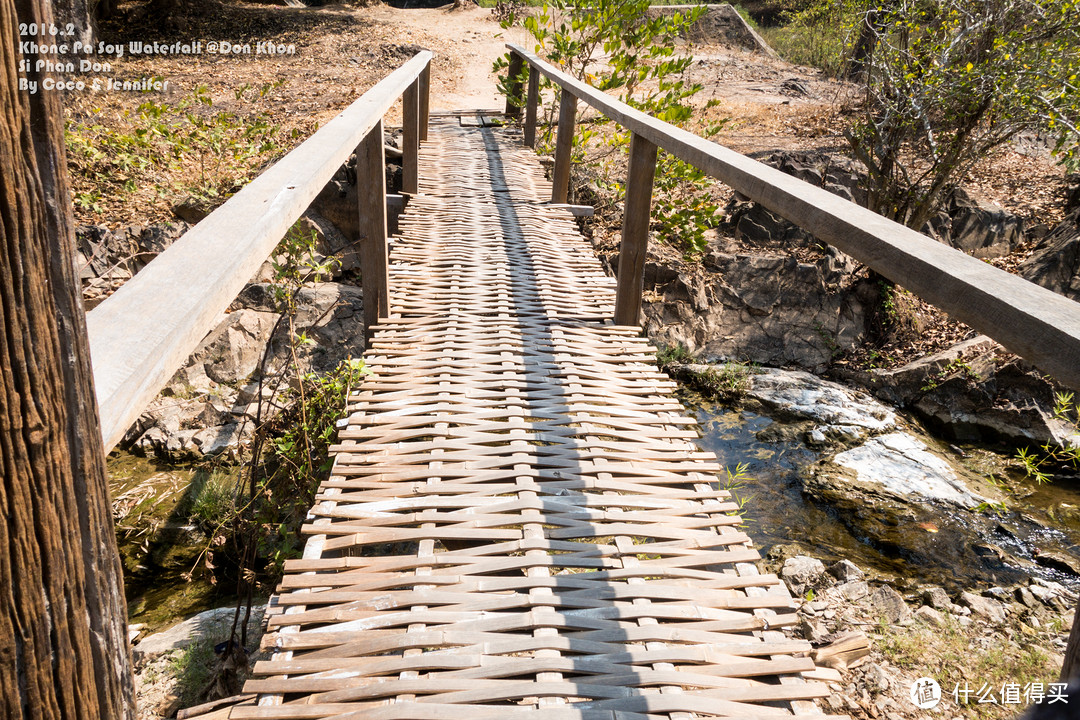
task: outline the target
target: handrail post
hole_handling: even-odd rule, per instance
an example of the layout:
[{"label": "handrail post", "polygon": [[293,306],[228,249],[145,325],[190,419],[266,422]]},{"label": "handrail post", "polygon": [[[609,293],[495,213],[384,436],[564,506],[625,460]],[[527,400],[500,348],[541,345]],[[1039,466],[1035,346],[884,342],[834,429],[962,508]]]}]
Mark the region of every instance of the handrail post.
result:
[{"label": "handrail post", "polygon": [[383,124],[381,119],[362,140],[356,151],[357,191],[359,216],[361,271],[365,336],[370,340],[373,326],[389,315],[385,165],[383,142]]},{"label": "handrail post", "polygon": [[555,161],[552,179],[552,195],[551,202],[556,203],[566,203],[568,196],[571,153],[573,138],[575,130],[577,98],[565,88],[561,91],[560,109],[555,154]]},{"label": "handrail post", "polygon": [[643,279],[649,232],[651,201],[657,154],[657,146],[634,132],[631,136],[627,185],[617,279],[617,287],[614,322],[618,325],[638,325],[643,291]]},{"label": "handrail post", "polygon": [[429,114],[430,84],[430,59],[419,75],[419,141],[424,143],[428,138]]},{"label": "handrail post", "polygon": [[535,147],[537,118],[537,111],[539,87],[539,70],[530,64],[528,86],[526,104],[526,117],[524,129],[524,144],[529,147]]},{"label": "handrail post", "polygon": [[419,80],[417,79],[408,86],[402,96],[403,117],[402,126],[403,130],[402,149],[403,154],[402,165],[402,190],[404,194],[414,195],[418,193],[418,161],[419,139]]},{"label": "handrail post", "polygon": [[511,50],[508,71],[508,80],[510,92],[507,96],[505,108],[505,114],[510,117],[515,118],[520,117],[520,111],[521,83],[518,77],[521,73],[523,60],[519,55]]}]

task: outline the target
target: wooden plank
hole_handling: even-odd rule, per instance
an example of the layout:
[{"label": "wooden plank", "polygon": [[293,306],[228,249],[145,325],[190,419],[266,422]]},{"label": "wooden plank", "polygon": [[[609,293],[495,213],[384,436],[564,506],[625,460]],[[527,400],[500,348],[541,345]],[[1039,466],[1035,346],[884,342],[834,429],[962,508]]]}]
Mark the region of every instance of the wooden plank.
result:
[{"label": "wooden plank", "polygon": [[526,102],[526,117],[523,134],[524,136],[524,144],[529,147],[535,147],[536,141],[536,132],[540,73],[535,67],[530,66],[528,86]]},{"label": "wooden plank", "polygon": [[566,203],[568,198],[569,181],[572,146],[575,129],[577,100],[571,92],[564,89],[561,94],[559,119],[555,153],[555,160],[552,178],[552,188],[551,203]]},{"label": "wooden plank", "polygon": [[419,80],[416,80],[406,88],[402,96],[403,116],[402,124],[403,132],[402,171],[402,194],[414,195],[419,192],[418,160],[419,150],[419,127],[420,121]]},{"label": "wooden plank", "polygon": [[356,152],[357,186],[364,188],[364,192],[358,192],[361,268],[365,333],[370,337],[371,330],[379,319],[389,314],[386,199],[382,120],[379,120],[358,146]]},{"label": "wooden plank", "polygon": [[348,427],[338,436],[331,478],[322,484],[303,530],[309,537],[302,560],[288,561],[264,644],[275,649],[274,659],[259,664],[247,689],[260,691],[260,706],[241,711],[245,717],[383,717],[420,718],[499,717],[528,710],[530,719],[687,720],[689,713],[729,713],[744,718],[791,717],[828,690],[802,676],[815,671],[809,644],[776,631],[797,622],[792,599],[777,577],[732,571],[760,557],[738,526],[730,493],[713,486],[720,464],[692,443],[694,421],[670,395],[674,385],[654,367],[653,349],[635,328],[611,326],[616,290],[567,212],[542,205],[551,194],[533,157],[513,131],[438,123],[421,150],[425,194],[411,199],[395,238],[390,269],[393,319],[376,325],[366,358],[372,371],[350,395]]},{"label": "wooden plank", "polygon": [[644,279],[644,269],[649,233],[652,191],[657,155],[657,146],[635,133],[631,137],[627,184],[617,277],[618,281],[614,320],[617,325],[638,325],[640,313]]},{"label": "wooden plank", "polygon": [[426,141],[428,137],[430,118],[430,60],[424,67],[418,76],[419,86],[419,130],[418,135],[420,143]]},{"label": "wooden plank", "polygon": [[511,52],[508,69],[508,81],[510,89],[505,106],[505,115],[512,118],[520,117],[521,108],[520,107],[521,83],[518,77],[522,70],[522,59]]},{"label": "wooden plank", "polygon": [[105,450],[112,448],[195,349],[288,230],[400,94],[430,60],[432,53],[424,51],[394,71],[322,128],[191,229],[106,300],[87,314],[87,325]]},{"label": "wooden plank", "polygon": [[509,45],[512,57],[519,55],[555,83],[636,134],[734,188],[738,192],[829,243],[961,321],[986,334],[1075,390],[1080,390],[1080,304],[945,245],[835,195],[691,133],[651,117],[571,77],[519,46]]}]

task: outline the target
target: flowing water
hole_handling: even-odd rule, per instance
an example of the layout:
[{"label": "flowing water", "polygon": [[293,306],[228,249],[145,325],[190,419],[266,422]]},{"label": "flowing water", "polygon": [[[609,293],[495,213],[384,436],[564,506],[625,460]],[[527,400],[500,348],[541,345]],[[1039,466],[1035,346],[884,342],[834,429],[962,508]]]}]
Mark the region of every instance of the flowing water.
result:
[{"label": "flowing water", "polygon": [[207,537],[188,522],[190,505],[212,474],[204,467],[165,464],[115,450],[107,459],[118,541],[124,568],[124,577],[130,623],[146,624],[145,632],[150,633],[200,611],[229,604],[234,598],[208,581],[209,572],[194,572],[190,581],[187,574],[199,568],[201,554],[207,543]]},{"label": "flowing water", "polygon": [[[855,503],[841,507],[820,504],[803,493],[801,481],[818,460],[818,454],[798,439],[798,433],[782,432],[782,422],[754,412],[690,400],[688,404],[703,429],[699,445],[715,453],[730,472],[742,463],[745,476],[733,492],[746,503],[747,532],[764,555],[776,545],[797,544],[805,552],[826,561],[846,558],[866,569],[910,585],[939,585],[954,589],[979,585],[1019,583],[1031,574],[1075,586],[1080,578],[1034,564],[1035,548],[1080,554],[1075,544],[1080,540],[1080,488],[1076,482],[1037,486],[1016,476],[1009,479],[1017,490],[1007,501],[1007,512],[947,510],[925,503],[915,503],[899,512],[884,510],[879,506]],[[1005,477],[1010,471],[1010,458],[982,448],[965,447],[969,471]]]}]

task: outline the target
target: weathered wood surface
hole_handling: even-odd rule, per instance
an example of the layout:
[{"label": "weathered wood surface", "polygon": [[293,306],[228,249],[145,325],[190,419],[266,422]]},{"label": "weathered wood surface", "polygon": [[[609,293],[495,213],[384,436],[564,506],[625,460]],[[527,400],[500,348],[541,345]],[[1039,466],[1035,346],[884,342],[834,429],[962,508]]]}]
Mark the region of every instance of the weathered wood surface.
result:
[{"label": "weathered wood surface", "polygon": [[374,125],[356,148],[356,165],[357,181],[366,191],[357,193],[360,236],[360,249],[365,330],[368,334],[380,317],[386,317],[388,313],[387,207],[385,185],[385,161],[383,143],[383,126],[381,120]]},{"label": "weathered wood surface", "polygon": [[980,332],[985,333],[1069,387],[1080,390],[1080,304],[952,248],[828,192],[722,146],[640,112],[566,74],[519,46],[509,45],[512,58],[522,58],[563,89],[640,136],[725,183],[741,193],[834,246]]},{"label": "weathered wood surface", "polygon": [[631,139],[627,183],[619,258],[617,294],[614,319],[617,324],[628,325],[639,325],[644,279],[644,268],[648,243],[653,183],[657,156],[657,146],[636,134],[632,134]]},{"label": "weathered wood surface", "polygon": [[418,153],[420,138],[420,94],[419,79],[406,88],[402,96],[403,117],[402,128],[402,193],[410,195],[418,193]]},{"label": "weathered wood surface", "polygon": [[564,91],[561,96],[552,181],[551,203],[566,203],[568,199],[570,171],[573,139],[575,133],[577,100],[572,93]]},{"label": "weathered wood surface", "polygon": [[425,50],[385,78],[312,136],[193,228],[87,316],[94,376],[105,447],[111,449],[189,356],[292,225],[369,132],[430,61],[431,53]]},{"label": "weathered wood surface", "polygon": [[422,194],[411,199],[391,248],[389,317],[378,325],[365,356],[371,373],[350,399],[348,423],[340,432],[331,476],[321,487],[304,532],[308,537],[303,558],[289,563],[268,620],[273,659],[258,663],[244,691],[260,693],[257,707],[236,707],[231,718],[567,719],[646,720],[729,717],[785,717],[817,712],[811,699],[828,694],[827,686],[800,677],[815,670],[806,641],[788,639],[777,629],[795,622],[792,599],[778,577],[759,574],[729,492],[718,488],[716,458],[695,448],[695,422],[670,395],[675,385],[655,367],[655,351],[634,327],[612,325],[614,288],[567,210],[545,204],[552,189],[515,130],[464,127],[436,121],[421,151]]},{"label": "weathered wood surface", "polygon": [[[54,9],[66,5],[42,0],[0,1],[0,31],[7,39],[0,63],[0,371],[0,671],[0,718],[7,720],[134,720],[136,713],[123,583],[98,422],[84,315],[75,263],[75,239],[65,154],[63,106],[60,93],[19,90],[19,80],[41,83],[55,74],[30,67],[21,70],[15,41],[21,23],[50,27],[55,20]],[[90,17],[69,6],[70,19],[88,27]]]},{"label": "weathered wood surface", "polygon": [[535,68],[530,67],[526,101],[526,117],[524,127],[524,144],[530,147],[535,147],[536,137],[537,118],[539,93],[539,71]]}]

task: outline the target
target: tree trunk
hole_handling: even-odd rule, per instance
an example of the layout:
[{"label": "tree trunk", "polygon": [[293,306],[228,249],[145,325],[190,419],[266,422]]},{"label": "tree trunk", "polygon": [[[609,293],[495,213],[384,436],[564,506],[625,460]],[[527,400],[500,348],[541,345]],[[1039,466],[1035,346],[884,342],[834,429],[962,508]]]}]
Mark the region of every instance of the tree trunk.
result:
[{"label": "tree trunk", "polygon": [[[50,0],[0,0],[0,32],[9,51],[0,57],[0,328],[0,468],[0,718],[132,720],[135,716],[121,567],[115,541],[82,307],[74,264],[74,238],[63,142],[63,122],[59,93],[40,89],[44,74],[19,71],[18,23],[52,24],[54,16]],[[39,83],[36,94],[18,88],[20,79]]]}]

